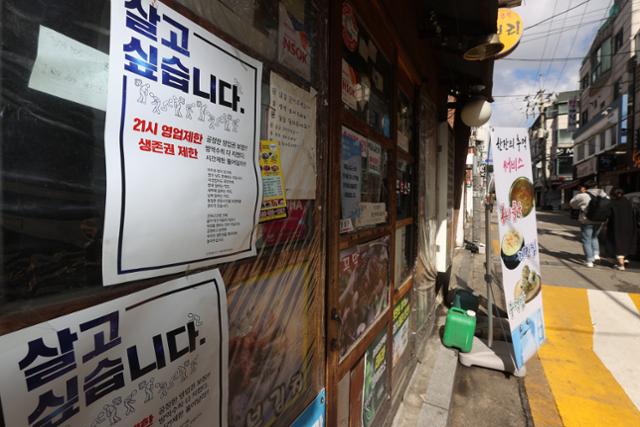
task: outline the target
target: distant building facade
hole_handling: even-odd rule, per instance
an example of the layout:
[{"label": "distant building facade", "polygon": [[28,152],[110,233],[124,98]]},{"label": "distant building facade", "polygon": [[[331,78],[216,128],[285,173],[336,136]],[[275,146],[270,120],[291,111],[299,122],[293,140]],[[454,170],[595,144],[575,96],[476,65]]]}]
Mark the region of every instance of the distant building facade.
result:
[{"label": "distant building facade", "polygon": [[578,111],[580,91],[569,91],[560,93],[544,107],[544,114],[539,115],[530,128],[531,152],[533,171],[534,185],[536,192],[536,201],[538,206],[554,209],[560,209],[567,206],[570,195],[566,193],[569,188],[565,188],[567,183],[571,182],[573,175],[573,147],[574,143],[573,134],[579,125],[580,115]]},{"label": "distant building facade", "polygon": [[638,35],[640,28],[640,2],[629,0],[615,0],[609,12],[609,16],[598,31],[583,61],[580,71],[580,127],[574,134],[574,175],[577,180],[583,181],[595,179],[601,187],[608,188],[619,186],[628,192],[640,190],[639,164],[634,165],[634,155],[637,151],[638,139],[635,130],[634,122],[639,123],[636,117],[640,111],[634,107],[637,84],[637,57],[636,52],[640,47]]}]

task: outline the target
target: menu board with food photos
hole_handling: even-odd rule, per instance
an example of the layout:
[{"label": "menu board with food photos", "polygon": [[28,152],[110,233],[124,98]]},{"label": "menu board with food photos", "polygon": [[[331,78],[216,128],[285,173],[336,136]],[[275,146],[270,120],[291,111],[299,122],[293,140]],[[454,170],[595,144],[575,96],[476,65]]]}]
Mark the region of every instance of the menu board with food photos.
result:
[{"label": "menu board with food photos", "polygon": [[494,128],[491,138],[491,147],[494,163],[495,185],[502,271],[502,279],[517,368],[521,368],[528,359],[534,355],[545,339],[541,289],[541,275],[536,221],[535,194],[532,178],[532,170],[528,129],[524,128]]},{"label": "menu board with food photos", "polygon": [[384,311],[388,304],[389,280],[390,276],[389,237],[384,237],[341,251],[340,256],[340,283],[339,312],[342,322],[339,341],[340,347],[340,355],[344,356],[353,345]]},{"label": "menu board with food photos", "polygon": [[309,284],[307,264],[300,264],[252,277],[241,283],[234,284],[228,295],[229,335],[229,427],[261,426],[272,425],[278,417],[305,398],[310,389],[310,373],[315,359],[313,346],[308,345],[314,338],[310,326],[309,314],[306,309],[313,294]]}]

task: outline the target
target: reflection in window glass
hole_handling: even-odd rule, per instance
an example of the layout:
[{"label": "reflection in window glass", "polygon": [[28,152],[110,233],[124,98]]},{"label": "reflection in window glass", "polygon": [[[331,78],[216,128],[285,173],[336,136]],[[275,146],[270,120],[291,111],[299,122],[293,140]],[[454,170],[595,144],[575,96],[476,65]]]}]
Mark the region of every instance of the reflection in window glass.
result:
[{"label": "reflection in window glass", "polygon": [[[308,287],[308,277],[305,264],[301,264],[261,275],[235,285],[228,293],[229,327],[229,426],[234,427],[244,427],[250,425],[270,425],[297,401],[305,398],[305,390],[309,389],[310,370],[313,365],[306,362],[315,358],[314,349],[307,344],[313,341],[315,332],[306,309],[313,294]],[[287,389],[285,406],[269,398],[283,386]]]},{"label": "reflection in window glass", "polygon": [[412,216],[413,177],[414,173],[412,164],[399,158],[397,162],[396,187],[396,211],[398,220],[407,218]]},{"label": "reflection in window glass", "polygon": [[399,102],[397,114],[397,146],[406,152],[410,152],[410,146],[413,136],[413,107],[408,97],[403,92],[399,92]]},{"label": "reflection in window glass", "polygon": [[406,226],[396,230],[395,239],[395,259],[394,280],[395,288],[399,288],[407,279],[411,275],[415,259],[414,242],[415,235],[413,226]]},{"label": "reflection in window glass", "polygon": [[343,128],[342,137],[341,164],[341,201],[342,221],[341,232],[349,232],[359,228],[373,226],[387,221],[387,208],[388,194],[387,187],[388,155],[379,143],[369,140],[347,128]]},{"label": "reflection in window glass", "polygon": [[344,105],[379,133],[388,138],[391,138],[390,106],[392,83],[391,73],[392,65],[384,56],[366,30],[349,3],[344,3],[342,22],[343,27],[342,36],[343,41],[342,80],[342,100]]}]

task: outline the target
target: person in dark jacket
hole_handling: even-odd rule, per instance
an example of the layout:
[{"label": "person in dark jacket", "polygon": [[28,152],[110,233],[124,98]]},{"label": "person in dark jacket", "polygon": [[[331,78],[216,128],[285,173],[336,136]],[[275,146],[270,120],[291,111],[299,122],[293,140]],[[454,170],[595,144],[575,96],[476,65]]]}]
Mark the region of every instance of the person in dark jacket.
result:
[{"label": "person in dark jacket", "polygon": [[611,191],[610,213],[607,228],[607,241],[610,249],[610,253],[616,257],[617,263],[614,268],[621,270],[625,270],[625,257],[634,253],[636,249],[636,241],[638,232],[633,207],[630,201],[624,197],[623,189],[616,188]]}]

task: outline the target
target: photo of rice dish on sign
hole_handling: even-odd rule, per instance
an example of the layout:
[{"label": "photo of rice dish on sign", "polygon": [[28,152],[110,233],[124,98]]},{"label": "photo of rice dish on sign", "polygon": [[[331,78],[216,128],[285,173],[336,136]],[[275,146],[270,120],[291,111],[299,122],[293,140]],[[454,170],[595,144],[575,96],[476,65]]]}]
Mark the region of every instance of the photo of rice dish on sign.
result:
[{"label": "photo of rice dish on sign", "polygon": [[512,228],[506,231],[503,237],[501,245],[501,256],[506,267],[511,270],[515,269],[520,264],[520,260],[518,258],[518,253],[524,245],[524,239],[521,233],[517,230]]},{"label": "photo of rice dish on sign", "polygon": [[522,217],[526,217],[533,210],[535,202],[535,197],[534,187],[531,181],[528,178],[520,177],[515,180],[511,186],[509,194],[509,199],[511,206],[515,202],[519,204],[522,208]]},{"label": "photo of rice dish on sign", "polygon": [[525,265],[522,270],[521,278],[516,285],[514,292],[514,298],[517,300],[523,293],[525,296],[525,303],[529,302],[537,296],[541,289],[541,278],[539,274],[527,265]]}]

